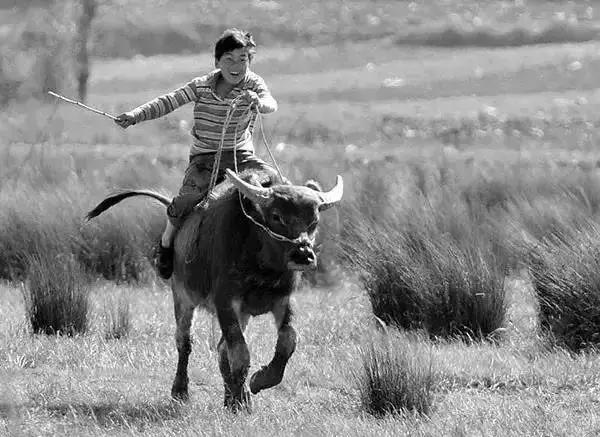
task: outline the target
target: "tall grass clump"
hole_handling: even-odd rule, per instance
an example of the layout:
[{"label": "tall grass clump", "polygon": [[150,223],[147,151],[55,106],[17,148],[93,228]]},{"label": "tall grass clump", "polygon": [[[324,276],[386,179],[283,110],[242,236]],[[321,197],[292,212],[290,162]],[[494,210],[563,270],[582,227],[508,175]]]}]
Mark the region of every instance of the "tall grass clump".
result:
[{"label": "tall grass clump", "polygon": [[412,348],[398,337],[387,333],[383,337],[369,343],[360,350],[362,365],[356,376],[362,406],[366,412],[378,417],[388,414],[393,414],[405,412],[427,415],[431,410],[434,398],[433,393],[433,388],[435,381],[435,374],[432,363],[431,354],[427,355],[422,351]]},{"label": "tall grass clump", "polygon": [[530,256],[528,263],[530,274],[539,303],[540,323],[547,336],[554,345],[577,351],[600,345],[600,230],[595,222],[590,221],[584,225],[578,225],[568,232],[564,231],[551,234],[542,239],[530,243]]},{"label": "tall grass clump", "polygon": [[[84,221],[85,214],[108,193],[115,190],[103,186],[101,178],[106,175],[97,174],[77,162],[70,153],[54,149],[47,151],[38,148],[23,152],[26,158],[15,157],[8,151],[6,163],[6,170],[0,178],[0,277],[10,279],[24,279],[28,265],[28,254],[51,251],[75,257],[86,272],[109,280],[137,282],[153,279],[151,261],[153,250],[164,225],[164,208],[146,200],[135,200],[126,202],[93,221]],[[153,173],[159,185],[164,175],[158,168]]]},{"label": "tall grass clump", "polygon": [[27,318],[34,333],[73,335],[86,332],[88,325],[88,311],[89,307],[88,290],[88,282],[84,273],[77,261],[72,257],[50,252],[37,252],[28,256],[28,268],[24,291]]},{"label": "tall grass clump", "polygon": [[104,306],[104,335],[106,339],[118,339],[126,337],[129,333],[132,327],[131,318],[131,305],[129,300],[124,293],[120,293],[116,295],[107,296]]},{"label": "tall grass clump", "polygon": [[80,228],[81,236],[74,250],[82,264],[87,270],[106,279],[124,282],[142,282],[147,279],[152,267],[153,250],[163,225],[163,217],[162,212],[159,208],[151,209],[152,203],[134,209],[130,206],[123,205],[121,210],[116,210],[92,221],[84,223]]},{"label": "tall grass clump", "polygon": [[433,337],[483,338],[503,326],[505,313],[504,283],[509,259],[499,235],[485,217],[478,213],[474,216],[456,186],[428,187],[426,196],[420,188],[407,192],[384,217],[374,217],[361,214],[359,207],[345,223],[345,237],[342,243],[346,259],[350,266],[361,271],[360,278],[368,294],[375,315],[386,323],[407,329],[424,329]]}]

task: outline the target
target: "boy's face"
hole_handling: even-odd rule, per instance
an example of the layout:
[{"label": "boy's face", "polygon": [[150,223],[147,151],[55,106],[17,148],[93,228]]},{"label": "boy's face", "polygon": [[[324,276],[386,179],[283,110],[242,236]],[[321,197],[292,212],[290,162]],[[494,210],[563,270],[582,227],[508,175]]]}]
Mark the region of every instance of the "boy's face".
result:
[{"label": "boy's face", "polygon": [[237,48],[222,55],[220,59],[215,62],[216,67],[220,69],[225,80],[232,85],[236,85],[243,80],[249,67],[250,59],[249,48]]}]

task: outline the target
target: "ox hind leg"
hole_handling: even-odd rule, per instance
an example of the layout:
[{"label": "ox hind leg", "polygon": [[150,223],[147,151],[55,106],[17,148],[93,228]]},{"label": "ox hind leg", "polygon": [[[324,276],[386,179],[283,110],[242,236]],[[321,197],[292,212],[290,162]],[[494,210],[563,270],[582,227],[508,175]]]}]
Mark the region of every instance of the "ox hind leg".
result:
[{"label": "ox hind leg", "polygon": [[188,389],[188,363],[192,341],[190,332],[194,311],[194,307],[191,303],[174,291],[173,293],[174,309],[176,324],[176,334],[175,336],[178,353],[178,360],[176,373],[172,387],[171,394],[172,398],[176,400],[185,401],[189,400]]},{"label": "ox hind leg", "polygon": [[251,392],[255,394],[264,389],[270,388],[280,383],[283,377],[286,365],[289,359],[295,350],[296,346],[296,332],[291,325],[292,312],[289,303],[289,298],[285,298],[274,307],[273,313],[278,331],[278,337],[274,356],[269,364],[252,375],[250,383]]},{"label": "ox hind leg", "polygon": [[235,412],[242,410],[250,412],[251,406],[250,394],[246,385],[246,380],[250,364],[250,357],[249,350],[243,335],[248,322],[249,316],[235,311],[231,308],[217,310],[218,319],[222,331],[222,335],[218,345],[219,361],[219,366],[224,382],[224,406]]}]

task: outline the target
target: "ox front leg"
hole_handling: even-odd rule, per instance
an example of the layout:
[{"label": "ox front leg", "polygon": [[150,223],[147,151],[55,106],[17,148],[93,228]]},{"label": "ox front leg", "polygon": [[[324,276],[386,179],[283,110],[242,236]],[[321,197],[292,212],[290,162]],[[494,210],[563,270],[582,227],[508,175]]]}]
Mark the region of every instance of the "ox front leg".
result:
[{"label": "ox front leg", "polygon": [[172,387],[171,395],[174,399],[182,401],[187,401],[189,397],[188,394],[188,362],[191,351],[191,337],[190,330],[193,317],[194,306],[181,297],[175,292],[173,292],[175,318],[176,320],[176,344],[178,352],[178,360],[176,373]]},{"label": "ox front leg", "polygon": [[217,310],[218,319],[222,332],[222,336],[219,342],[218,348],[219,356],[219,366],[224,382],[224,406],[235,412],[242,410],[251,411],[251,402],[249,390],[246,385],[246,381],[250,364],[250,356],[248,347],[243,334],[248,321],[248,316],[239,314],[232,308],[222,308]]},{"label": "ox front leg", "polygon": [[292,312],[289,303],[289,298],[285,298],[274,307],[273,313],[278,331],[278,337],[274,356],[270,363],[252,375],[250,383],[250,389],[254,395],[264,389],[270,388],[280,383],[283,377],[286,365],[289,359],[294,352],[296,347],[296,332],[291,325],[291,320]]}]

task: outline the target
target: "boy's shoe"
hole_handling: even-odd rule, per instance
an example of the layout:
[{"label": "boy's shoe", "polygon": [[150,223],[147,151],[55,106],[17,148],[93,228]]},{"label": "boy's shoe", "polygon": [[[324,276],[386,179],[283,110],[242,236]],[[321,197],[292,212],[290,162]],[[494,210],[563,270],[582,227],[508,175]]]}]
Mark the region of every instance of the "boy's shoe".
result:
[{"label": "boy's shoe", "polygon": [[162,246],[161,242],[159,242],[156,249],[156,257],[155,261],[159,276],[164,279],[169,279],[173,272],[173,253],[174,255],[173,247],[168,247],[166,248]]}]

